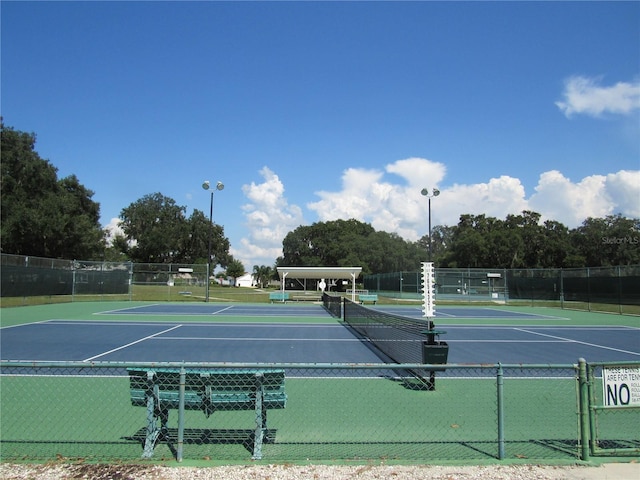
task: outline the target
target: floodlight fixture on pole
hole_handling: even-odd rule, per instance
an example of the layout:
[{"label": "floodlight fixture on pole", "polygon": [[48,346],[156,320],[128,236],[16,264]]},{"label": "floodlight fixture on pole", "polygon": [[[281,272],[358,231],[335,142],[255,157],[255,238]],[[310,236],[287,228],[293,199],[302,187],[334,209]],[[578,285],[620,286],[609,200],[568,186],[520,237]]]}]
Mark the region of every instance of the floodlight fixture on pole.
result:
[{"label": "floodlight fixture on pole", "polygon": [[428,197],[428,226],[429,248],[428,253],[429,251],[429,256],[428,261],[431,262],[432,260],[432,248],[431,225],[431,197],[437,197],[440,193],[439,189],[433,188],[431,192],[426,188],[421,189],[421,195]]},{"label": "floodlight fixture on pole", "polygon": [[[208,245],[207,268],[206,290],[206,294],[205,301],[209,303],[209,289],[210,285],[211,265],[212,234],[213,230],[213,224],[212,220],[213,210],[213,200],[214,190],[211,190],[210,201],[209,231],[208,236]],[[206,191],[210,189],[211,185],[210,181],[203,181],[202,188]],[[224,189],[224,184],[219,181],[216,184],[216,190],[221,191]]]}]

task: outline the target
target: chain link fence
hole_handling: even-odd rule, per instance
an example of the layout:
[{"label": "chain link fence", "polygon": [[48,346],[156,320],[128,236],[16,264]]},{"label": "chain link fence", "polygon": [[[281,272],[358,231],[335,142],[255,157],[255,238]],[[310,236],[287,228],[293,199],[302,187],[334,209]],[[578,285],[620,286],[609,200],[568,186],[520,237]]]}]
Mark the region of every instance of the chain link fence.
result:
[{"label": "chain link fence", "polygon": [[205,301],[207,293],[207,264],[157,264],[122,262],[109,262],[49,259],[29,256],[1,254],[1,279],[3,304],[21,304],[40,303],[31,300],[37,297],[45,297],[48,303],[76,301],[134,300],[177,301],[188,300]]},{"label": "chain link fence", "polygon": [[[226,289],[222,297],[218,298],[207,289],[207,264],[160,264],[117,262],[70,261],[6,254],[1,254],[1,295],[4,305],[42,303],[33,301],[34,297],[45,297],[47,302],[115,300],[184,301],[268,301],[268,294],[258,289]],[[436,268],[436,298],[439,303],[489,302],[529,304],[614,312],[624,314],[640,314],[640,265],[570,269],[506,269]],[[363,280],[364,292],[375,293],[391,298],[420,300],[422,296],[421,273],[417,271],[364,275]],[[209,287],[216,283],[209,278]]]},{"label": "chain link fence", "polygon": [[[355,461],[382,460],[407,462],[513,459],[576,459],[583,456],[582,443],[591,435],[582,431],[576,365],[447,365],[444,372],[439,364],[435,387],[432,391],[408,372],[426,366],[406,364],[387,365],[287,364],[280,365],[71,363],[30,363],[2,362],[0,379],[2,431],[0,443],[3,460],[57,460],[110,461],[148,458],[154,461],[178,459],[241,461],[263,459],[267,461]],[[639,409],[631,409],[615,422],[616,440],[638,447]]]},{"label": "chain link fence", "polygon": [[[588,419],[590,430],[590,450],[596,455],[640,455],[640,428],[640,365],[626,362],[620,363],[591,363],[586,366],[586,395],[588,399]],[[634,429],[636,434],[631,436],[624,434]]]},{"label": "chain link fence", "polygon": [[[590,310],[609,311],[617,313],[640,314],[640,266],[636,265],[606,267],[565,269],[508,269],[436,268],[436,297],[438,302],[452,302],[456,303],[473,302],[524,303],[532,306],[541,305]],[[418,300],[422,298],[421,273],[417,272],[394,272],[381,274],[365,275],[363,279],[364,288],[371,293],[376,293],[393,298]]]},{"label": "chain link fence", "polygon": [[27,299],[35,297],[47,297],[50,302],[66,302],[81,299],[90,301],[111,299],[116,300],[131,300],[131,289],[133,270],[133,264],[129,262],[104,262],[50,259],[30,256],[0,254],[1,269],[0,271],[2,288],[0,292],[4,304],[7,299],[22,299],[22,304],[29,303]]},{"label": "chain link fence", "polygon": [[169,301],[184,300],[190,300],[205,301],[207,294],[207,272],[208,266],[204,264],[171,264],[137,263],[132,265],[131,297],[135,300],[152,298]]}]

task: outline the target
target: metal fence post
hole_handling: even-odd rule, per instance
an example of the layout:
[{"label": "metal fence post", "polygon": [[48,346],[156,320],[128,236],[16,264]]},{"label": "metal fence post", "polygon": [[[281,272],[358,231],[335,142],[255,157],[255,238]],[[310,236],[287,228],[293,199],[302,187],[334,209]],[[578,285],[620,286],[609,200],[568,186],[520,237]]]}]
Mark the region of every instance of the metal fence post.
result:
[{"label": "metal fence post", "polygon": [[497,412],[498,434],[498,458],[502,461],[505,457],[505,449],[504,426],[504,397],[503,392],[504,382],[502,365],[498,362],[497,371]]},{"label": "metal fence post", "polygon": [[183,458],[184,432],[184,424],[185,402],[185,395],[186,373],[184,366],[182,366],[180,371],[179,386],[179,397],[178,420],[178,430],[177,449],[176,458],[178,462],[181,462]]},{"label": "metal fence post", "polygon": [[578,360],[579,404],[579,432],[581,447],[581,460],[588,461],[590,456],[590,440],[589,403],[587,371],[586,361],[583,357]]}]

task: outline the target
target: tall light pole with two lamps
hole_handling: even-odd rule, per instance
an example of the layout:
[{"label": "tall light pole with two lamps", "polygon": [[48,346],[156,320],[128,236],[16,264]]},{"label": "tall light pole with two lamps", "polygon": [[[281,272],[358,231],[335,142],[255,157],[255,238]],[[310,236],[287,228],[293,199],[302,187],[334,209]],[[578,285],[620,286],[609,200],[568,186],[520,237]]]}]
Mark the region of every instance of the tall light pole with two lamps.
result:
[{"label": "tall light pole with two lamps", "polygon": [[[209,229],[208,238],[208,245],[207,268],[206,291],[206,296],[205,301],[209,303],[209,297],[211,269],[211,258],[212,242],[213,224],[212,220],[213,210],[213,203],[214,191],[216,190],[220,191],[224,189],[224,185],[222,182],[218,181],[215,186],[215,190],[211,190],[210,203]],[[202,183],[202,188],[205,190],[210,190],[211,186],[210,182],[208,180]]]},{"label": "tall light pole with two lamps", "polygon": [[437,188],[433,188],[430,193],[428,188],[424,188],[420,191],[422,195],[428,197],[428,228],[429,246],[429,250],[428,261],[431,262],[432,260],[432,245],[431,224],[431,198],[436,197],[441,193]]}]

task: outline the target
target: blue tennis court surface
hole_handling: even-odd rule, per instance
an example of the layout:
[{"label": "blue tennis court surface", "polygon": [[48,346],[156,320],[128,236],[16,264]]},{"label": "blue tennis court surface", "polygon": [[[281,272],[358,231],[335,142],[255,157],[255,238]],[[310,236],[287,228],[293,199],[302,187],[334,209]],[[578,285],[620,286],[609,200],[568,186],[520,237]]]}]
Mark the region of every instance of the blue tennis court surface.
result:
[{"label": "blue tennis court surface", "polygon": [[[285,363],[380,363],[382,359],[368,342],[363,341],[341,322],[331,318],[320,324],[296,323],[207,322],[171,321],[100,321],[95,319],[83,320],[52,320],[3,328],[0,343],[1,360],[42,361],[208,362]],[[601,361],[637,361],[640,357],[640,329],[622,326],[544,326],[532,324],[524,326],[445,325],[443,338],[450,346],[448,363],[575,363],[579,357]]]},{"label": "blue tennis court surface", "polygon": [[318,305],[236,305],[202,304],[154,304],[136,307],[105,311],[99,313],[113,315],[170,315],[187,316],[191,315],[212,316],[230,316],[235,317],[246,316],[301,317],[324,317],[331,318],[330,314],[322,307]]},{"label": "blue tennis court surface", "polygon": [[[187,316],[191,315],[202,316],[230,316],[237,317],[241,316],[258,317],[331,317],[325,309],[318,305],[281,305],[275,304],[267,305],[181,304],[154,304],[101,312],[102,314],[117,315],[168,315]],[[489,318],[502,319],[564,319],[561,317],[549,316],[497,308],[449,307],[441,307],[436,310],[436,318],[450,318],[485,319]],[[414,307],[374,306],[370,307],[387,313],[415,318],[422,318],[422,311],[420,307]]]},{"label": "blue tennis court surface", "polygon": [[[485,307],[481,308],[471,307],[450,307],[440,307],[436,308],[436,319],[454,318],[479,319],[559,319],[566,320],[566,318],[532,313],[513,311],[506,309]],[[422,309],[419,307],[393,307],[381,306],[375,308],[386,313],[417,318],[422,318]]]},{"label": "blue tennis court surface", "polygon": [[337,323],[326,325],[288,324],[221,323],[213,324],[193,323],[189,324],[159,323],[72,321],[51,320],[47,322],[25,325],[4,329],[2,333],[2,358],[11,360],[72,361],[176,362],[283,362],[309,362],[313,363],[346,362],[381,362],[378,358],[343,326]]}]

